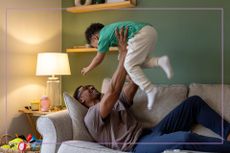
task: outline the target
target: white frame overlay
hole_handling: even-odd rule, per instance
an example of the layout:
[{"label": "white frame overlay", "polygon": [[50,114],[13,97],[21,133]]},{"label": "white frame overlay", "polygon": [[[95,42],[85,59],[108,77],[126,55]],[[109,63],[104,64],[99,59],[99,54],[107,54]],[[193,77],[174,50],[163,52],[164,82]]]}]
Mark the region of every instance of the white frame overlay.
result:
[{"label": "white frame overlay", "polygon": [[[147,11],[220,11],[221,15],[220,23],[221,25],[221,108],[222,126],[221,124],[222,129],[222,133],[221,137],[222,137],[221,142],[172,142],[163,142],[135,143],[136,144],[223,144],[224,142],[223,137],[224,133],[223,128],[224,118],[223,120],[224,109],[223,105],[224,99],[224,8],[146,8],[142,7],[144,8],[134,8],[114,9],[107,9],[110,10],[118,10]],[[7,18],[8,16],[8,11],[17,9],[20,10],[52,10],[50,11],[66,10],[66,8],[6,8],[5,13],[5,28],[4,26],[5,32],[5,38],[4,43],[5,41],[5,45],[4,47],[5,51],[3,51],[5,55],[3,55],[5,59],[4,65],[5,65],[4,75],[4,79],[5,81],[3,85],[4,87],[4,98],[5,112],[4,110],[5,116],[5,134],[8,134],[7,125],[8,127],[7,114],[7,105],[8,99],[7,90],[8,90],[7,86],[8,78],[7,80],[8,74],[7,65],[8,59],[7,61],[8,55],[7,41],[8,37],[7,35],[8,33],[8,28],[7,30],[8,22]],[[54,144],[52,143],[45,143],[48,144]],[[57,144],[59,143],[54,143]],[[109,143],[104,143],[107,144]]]}]

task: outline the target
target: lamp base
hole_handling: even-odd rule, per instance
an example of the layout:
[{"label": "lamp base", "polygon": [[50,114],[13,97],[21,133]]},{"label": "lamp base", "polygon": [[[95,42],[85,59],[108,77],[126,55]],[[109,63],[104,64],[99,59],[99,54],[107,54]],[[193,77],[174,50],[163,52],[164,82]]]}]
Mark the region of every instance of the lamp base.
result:
[{"label": "lamp base", "polygon": [[54,76],[53,74],[51,77],[48,77],[48,81],[57,80],[60,78]]},{"label": "lamp base", "polygon": [[47,80],[47,85],[46,90],[47,96],[48,96],[50,100],[51,106],[57,106],[61,105],[61,89],[60,80],[55,79],[53,80]]}]

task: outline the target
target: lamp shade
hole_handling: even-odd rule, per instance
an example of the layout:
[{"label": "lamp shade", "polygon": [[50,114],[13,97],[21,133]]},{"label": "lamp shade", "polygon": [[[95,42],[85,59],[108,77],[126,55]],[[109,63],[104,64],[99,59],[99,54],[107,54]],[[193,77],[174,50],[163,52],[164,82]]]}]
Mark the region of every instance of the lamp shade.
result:
[{"label": "lamp shade", "polygon": [[38,76],[42,76],[59,75],[69,75],[71,74],[70,69],[68,57],[67,53],[63,53],[51,52],[47,53],[47,52],[45,53],[38,53],[37,59],[36,74]]}]

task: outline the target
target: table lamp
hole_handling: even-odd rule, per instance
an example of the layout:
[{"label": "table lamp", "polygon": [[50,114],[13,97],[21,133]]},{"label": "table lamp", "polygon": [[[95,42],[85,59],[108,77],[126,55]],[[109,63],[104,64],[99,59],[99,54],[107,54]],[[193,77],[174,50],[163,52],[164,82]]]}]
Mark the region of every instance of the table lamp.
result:
[{"label": "table lamp", "polygon": [[70,69],[68,57],[67,53],[53,52],[45,52],[41,53],[38,53],[37,59],[36,74],[38,76],[50,76],[52,77],[48,77],[46,89],[46,94],[49,98],[51,103],[51,106],[56,106],[61,105],[61,86],[60,81],[58,75],[69,75],[71,74]]}]

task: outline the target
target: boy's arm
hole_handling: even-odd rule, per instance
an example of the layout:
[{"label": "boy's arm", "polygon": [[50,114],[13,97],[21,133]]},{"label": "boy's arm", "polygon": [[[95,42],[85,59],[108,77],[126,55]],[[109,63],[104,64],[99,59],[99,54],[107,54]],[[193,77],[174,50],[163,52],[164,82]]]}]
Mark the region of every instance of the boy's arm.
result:
[{"label": "boy's arm", "polygon": [[100,64],[101,64],[101,63],[103,60],[105,56],[105,53],[103,53],[97,52],[96,56],[95,56],[89,65],[81,70],[81,74],[83,75],[87,75],[85,74],[87,73],[96,67]]}]

